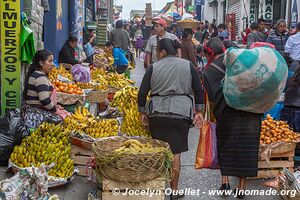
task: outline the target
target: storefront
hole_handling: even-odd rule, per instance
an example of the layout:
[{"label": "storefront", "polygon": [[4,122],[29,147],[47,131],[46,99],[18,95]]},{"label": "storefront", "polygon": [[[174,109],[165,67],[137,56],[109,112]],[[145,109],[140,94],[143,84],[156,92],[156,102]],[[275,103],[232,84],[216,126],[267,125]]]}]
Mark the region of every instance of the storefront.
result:
[{"label": "storefront", "polygon": [[231,39],[235,41],[236,35],[237,37],[240,29],[241,11],[241,1],[239,0],[230,0],[232,1],[227,1],[226,10],[227,10],[226,12],[227,26],[230,25],[229,30],[230,28],[231,35]]},{"label": "storefront", "polygon": [[249,24],[250,24],[257,21],[259,19],[257,18],[262,18],[266,20],[271,21],[274,25],[279,19],[283,19],[287,20],[287,18],[288,0],[265,0],[261,1],[257,0],[249,0],[246,4],[249,10],[248,13],[249,19],[248,19]]},{"label": "storefront", "polygon": [[299,16],[300,10],[300,2],[297,0],[292,0],[291,11],[291,27],[293,27],[294,28],[299,21],[300,23],[300,14]]}]

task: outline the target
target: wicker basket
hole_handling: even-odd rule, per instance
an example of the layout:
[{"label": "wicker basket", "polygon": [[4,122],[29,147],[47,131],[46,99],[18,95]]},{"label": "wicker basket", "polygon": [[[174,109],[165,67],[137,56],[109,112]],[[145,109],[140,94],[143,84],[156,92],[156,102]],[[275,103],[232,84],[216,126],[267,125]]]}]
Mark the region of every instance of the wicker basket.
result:
[{"label": "wicker basket", "polygon": [[113,93],[113,94],[117,92],[117,91],[121,89],[122,88],[112,87],[114,86],[109,86],[108,93]]},{"label": "wicker basket", "polygon": [[59,92],[57,92],[57,103],[58,103],[62,105],[72,105],[77,103],[81,105],[83,105],[84,101],[84,97],[82,95],[72,94],[65,93]]},{"label": "wicker basket", "polygon": [[98,90],[96,91],[92,91],[86,98],[86,100],[90,102],[91,103],[98,103],[105,102],[105,101],[107,98],[108,94],[108,90],[106,91],[102,91]]},{"label": "wicker basket", "polygon": [[[122,154],[114,152],[117,149],[122,146],[123,142],[127,140],[133,138],[117,136],[113,137],[103,138],[98,140],[93,143],[93,150],[95,155],[96,161],[96,172],[99,177],[104,177],[112,180],[130,183],[141,182],[152,180],[159,177],[164,177],[170,180],[171,176],[171,164],[167,158],[166,152],[148,153],[122,153]],[[158,140],[154,140],[149,138],[139,137],[133,137],[142,143],[150,142],[153,147],[166,147],[169,151],[169,145],[166,143]]]},{"label": "wicker basket", "polygon": [[183,22],[178,21],[177,23],[177,27],[181,28],[185,28],[196,29],[199,27],[199,22],[195,21],[196,22],[187,22],[181,21]]}]

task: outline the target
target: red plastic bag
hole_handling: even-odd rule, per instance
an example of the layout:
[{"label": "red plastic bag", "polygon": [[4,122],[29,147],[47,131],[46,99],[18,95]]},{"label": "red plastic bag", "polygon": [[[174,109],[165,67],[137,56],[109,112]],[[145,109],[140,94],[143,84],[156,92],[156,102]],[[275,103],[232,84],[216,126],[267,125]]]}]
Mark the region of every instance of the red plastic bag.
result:
[{"label": "red plastic bag", "polygon": [[[196,157],[195,168],[198,169],[206,168],[213,169],[219,169],[217,150],[217,146],[216,127],[216,123],[212,122],[210,122],[210,108],[208,100],[206,102],[205,114],[204,119],[205,120],[204,124],[200,130],[200,136],[197,150]],[[206,94],[206,99],[208,99],[207,96]]]}]

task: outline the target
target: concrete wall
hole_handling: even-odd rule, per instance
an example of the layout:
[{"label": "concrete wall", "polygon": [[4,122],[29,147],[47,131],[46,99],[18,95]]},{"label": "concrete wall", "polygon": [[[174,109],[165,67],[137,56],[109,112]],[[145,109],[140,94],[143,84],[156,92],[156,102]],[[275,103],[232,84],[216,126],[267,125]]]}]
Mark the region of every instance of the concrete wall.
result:
[{"label": "concrete wall", "polygon": [[210,4],[209,5],[208,0],[205,0],[204,12],[203,16],[205,21],[206,20],[210,22],[210,23],[214,20],[212,19],[217,19],[217,14],[218,10],[217,5],[216,3]]}]

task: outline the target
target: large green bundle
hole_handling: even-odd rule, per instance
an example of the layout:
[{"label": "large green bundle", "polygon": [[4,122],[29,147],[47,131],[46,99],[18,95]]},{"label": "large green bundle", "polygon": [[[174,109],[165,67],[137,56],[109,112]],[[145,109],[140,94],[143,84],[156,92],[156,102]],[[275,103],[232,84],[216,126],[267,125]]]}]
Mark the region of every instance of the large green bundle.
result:
[{"label": "large green bundle", "polygon": [[227,50],[225,57],[226,72],[223,89],[226,103],[230,106],[236,109],[256,113],[263,113],[272,108],[279,99],[281,94],[282,93],[286,83],[288,72],[288,68],[284,59],[280,54],[280,53],[270,48],[264,47],[260,47],[249,50],[247,49],[241,49],[231,48]]}]

